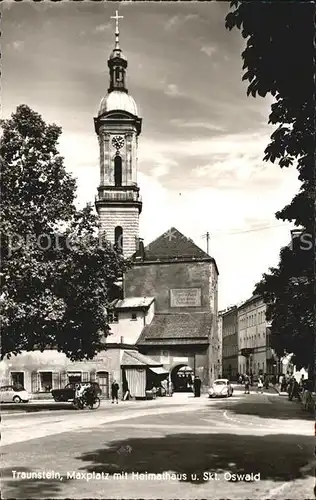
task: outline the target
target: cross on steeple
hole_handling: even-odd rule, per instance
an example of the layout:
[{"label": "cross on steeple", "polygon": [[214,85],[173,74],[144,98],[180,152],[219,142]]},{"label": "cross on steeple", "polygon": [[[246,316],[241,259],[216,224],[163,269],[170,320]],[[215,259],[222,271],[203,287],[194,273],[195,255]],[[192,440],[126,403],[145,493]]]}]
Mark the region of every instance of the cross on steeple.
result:
[{"label": "cross on steeple", "polygon": [[115,38],[115,49],[119,49],[119,19],[123,19],[124,17],[125,16],[120,16],[119,17],[118,12],[116,9],[116,13],[115,16],[111,16],[111,19],[115,19],[116,21]]}]

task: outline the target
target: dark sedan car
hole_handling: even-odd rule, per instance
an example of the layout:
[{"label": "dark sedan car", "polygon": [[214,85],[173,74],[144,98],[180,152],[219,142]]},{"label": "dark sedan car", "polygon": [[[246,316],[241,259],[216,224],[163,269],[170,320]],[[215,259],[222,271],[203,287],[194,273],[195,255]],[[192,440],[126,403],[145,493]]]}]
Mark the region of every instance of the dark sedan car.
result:
[{"label": "dark sedan car", "polygon": [[[56,389],[51,391],[53,397],[56,402],[65,402],[69,400],[73,400],[75,397],[75,390],[77,383],[69,383],[62,389]],[[102,392],[98,383],[96,382],[89,382],[89,386],[90,385],[94,388],[95,392],[96,395],[100,396]]]}]

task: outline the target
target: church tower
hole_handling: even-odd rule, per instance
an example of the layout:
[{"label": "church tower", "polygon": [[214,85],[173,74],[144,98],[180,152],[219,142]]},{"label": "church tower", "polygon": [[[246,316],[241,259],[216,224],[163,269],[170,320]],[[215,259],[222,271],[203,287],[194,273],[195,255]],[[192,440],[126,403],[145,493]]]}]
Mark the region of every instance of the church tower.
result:
[{"label": "church tower", "polygon": [[99,215],[101,226],[101,231],[106,233],[107,239],[126,257],[130,257],[136,250],[139,233],[139,218],[142,208],[142,204],[137,183],[137,157],[138,137],[141,132],[141,126],[142,120],[138,116],[137,106],[133,98],[128,92],[126,84],[126,72],[128,64],[126,59],[121,50],[119,40],[119,27],[118,22],[121,17],[116,10],[116,16],[112,17],[116,20],[115,41],[115,47],[108,60],[110,82],[107,95],[101,100],[98,115],[94,120],[96,133],[98,137],[100,152],[100,183],[96,200],[96,209]]}]

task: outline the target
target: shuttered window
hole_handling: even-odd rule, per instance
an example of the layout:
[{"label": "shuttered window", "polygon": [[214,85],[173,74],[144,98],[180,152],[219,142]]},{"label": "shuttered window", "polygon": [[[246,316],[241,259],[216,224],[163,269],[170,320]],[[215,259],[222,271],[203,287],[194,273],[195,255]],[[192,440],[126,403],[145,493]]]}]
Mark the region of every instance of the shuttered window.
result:
[{"label": "shuttered window", "polygon": [[39,392],[39,374],[36,372],[32,372],[31,375],[31,391],[32,393],[36,393]]},{"label": "shuttered window", "polygon": [[59,372],[53,372],[52,377],[52,389],[59,389],[60,387],[60,376]]}]

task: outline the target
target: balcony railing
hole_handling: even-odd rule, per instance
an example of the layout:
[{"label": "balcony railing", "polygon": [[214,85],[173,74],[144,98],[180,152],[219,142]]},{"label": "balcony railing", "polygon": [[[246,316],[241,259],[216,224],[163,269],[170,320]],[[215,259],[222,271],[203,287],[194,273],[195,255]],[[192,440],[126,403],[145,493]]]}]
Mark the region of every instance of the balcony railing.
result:
[{"label": "balcony railing", "polygon": [[142,199],[138,192],[134,191],[103,191],[105,192],[100,192],[98,196],[96,196],[96,201],[125,201],[138,202],[142,202]]}]

